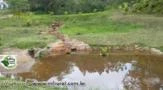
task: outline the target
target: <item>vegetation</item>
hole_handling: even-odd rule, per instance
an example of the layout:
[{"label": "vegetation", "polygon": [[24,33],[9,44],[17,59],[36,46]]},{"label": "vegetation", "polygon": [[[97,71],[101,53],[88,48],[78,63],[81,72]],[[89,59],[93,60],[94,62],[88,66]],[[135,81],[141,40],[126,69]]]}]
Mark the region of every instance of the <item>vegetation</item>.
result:
[{"label": "vegetation", "polygon": [[142,13],[159,14],[163,14],[163,9],[162,11],[163,5],[163,0],[126,0],[8,0],[9,6],[10,6],[10,10],[15,13],[15,12],[18,13],[28,11],[33,11],[39,13],[59,14],[64,14],[81,13],[89,13],[93,12],[102,11],[112,8],[118,8],[118,7],[126,12]]},{"label": "vegetation", "polygon": [[[7,48],[18,48],[22,49],[36,48],[41,48],[45,47],[49,43],[54,42],[57,40],[55,36],[47,34],[49,27],[53,22],[58,21],[63,23],[63,26],[60,28],[62,33],[69,36],[71,38],[75,38],[85,42],[91,45],[103,46],[108,45],[127,45],[131,44],[136,43],[147,46],[157,48],[163,51],[163,21],[163,17],[159,17],[154,15],[148,15],[151,14],[163,14],[163,0],[103,0],[8,0],[9,5],[9,9],[5,10],[0,10],[0,54],[2,49]],[[33,87],[24,85],[15,85],[12,83],[22,83],[22,81],[18,81],[9,79],[0,78],[1,82],[0,83],[0,88],[9,90],[14,88],[18,90],[45,90],[43,89],[50,90],[54,90],[54,88],[50,88],[45,86]],[[104,56],[108,55],[109,48],[103,47],[100,54]],[[3,81],[12,82],[5,85],[3,85]],[[39,57],[41,57],[45,53],[40,53]],[[117,10],[118,6],[122,11]],[[33,50],[31,49],[31,53]],[[136,13],[142,13],[140,14]]]},{"label": "vegetation", "polygon": [[1,90],[68,90],[64,88],[60,88],[52,87],[53,86],[49,87],[45,85],[37,85],[39,86],[35,85],[37,86],[33,85],[31,84],[33,83],[26,83],[22,81],[8,78],[4,78],[0,77],[0,86]]},{"label": "vegetation", "polygon": [[109,55],[109,52],[110,48],[106,47],[101,47],[100,50],[100,54],[101,56],[105,56]]},{"label": "vegetation", "polygon": [[129,2],[125,2],[119,7],[122,9],[127,12],[130,12],[143,13],[158,14],[163,14],[163,8],[162,10],[163,6],[163,0],[134,0],[136,1]]},{"label": "vegetation", "polygon": [[30,8],[28,1],[29,0],[10,0],[8,1],[10,10],[12,13],[18,13],[28,11]]},{"label": "vegetation", "polygon": [[94,12],[99,11],[103,11],[107,5],[109,1],[110,0],[9,0],[10,9],[15,12],[16,11],[20,12],[29,11],[29,10],[32,11],[44,13],[58,14],[62,14],[77,13]]},{"label": "vegetation", "polygon": [[139,43],[152,47],[161,47],[163,44],[163,39],[160,37],[163,37],[162,33],[163,23],[163,18],[150,15],[124,15],[120,13],[113,10],[109,10],[111,11],[104,11],[104,12],[80,14],[64,15],[53,15],[45,14],[39,15],[31,13],[24,13],[20,15],[15,15],[11,17],[7,17],[7,15],[2,15],[0,16],[5,18],[0,18],[0,28],[1,32],[0,34],[1,40],[1,44],[0,48],[4,48],[13,47],[25,49],[27,48],[42,47],[46,46],[48,43],[56,41],[55,36],[49,35],[40,34],[40,32],[44,32],[48,31],[50,25],[55,21],[60,21],[64,23],[63,27],[61,28],[61,32],[73,38],[76,38],[85,42],[91,45],[109,45],[107,44],[115,45],[119,45],[135,43]]}]

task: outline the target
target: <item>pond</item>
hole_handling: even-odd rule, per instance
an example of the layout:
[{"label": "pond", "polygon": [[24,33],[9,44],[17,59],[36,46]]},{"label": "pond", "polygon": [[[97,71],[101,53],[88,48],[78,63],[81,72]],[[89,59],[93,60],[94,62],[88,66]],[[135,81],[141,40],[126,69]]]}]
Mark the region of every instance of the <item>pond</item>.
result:
[{"label": "pond", "polygon": [[125,90],[123,89],[132,90],[162,90],[161,88],[163,84],[163,72],[162,68],[163,64],[163,55],[157,55],[146,53],[130,53],[126,54],[121,52],[119,53],[115,53],[107,55],[109,56],[103,57],[96,53],[88,54],[78,54],[66,55],[48,56],[37,62],[32,66],[31,70],[27,72],[20,73],[17,75],[24,78],[22,79],[35,79],[38,81],[46,81],[46,82],[55,84],[56,86],[63,87],[64,85],[70,90],[102,90]]}]

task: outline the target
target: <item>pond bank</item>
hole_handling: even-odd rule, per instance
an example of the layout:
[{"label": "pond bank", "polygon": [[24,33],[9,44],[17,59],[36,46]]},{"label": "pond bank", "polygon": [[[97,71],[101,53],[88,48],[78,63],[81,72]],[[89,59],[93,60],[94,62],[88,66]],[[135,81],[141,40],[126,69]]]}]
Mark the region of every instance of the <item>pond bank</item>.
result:
[{"label": "pond bank", "polygon": [[[18,60],[17,67],[13,70],[5,70],[1,65],[0,68],[1,72],[5,72],[7,71],[9,73],[18,73],[22,72],[29,71],[31,68],[35,63],[36,62],[42,58],[50,56],[55,56],[53,57],[60,55],[58,56],[63,55],[93,55],[97,56],[102,54],[100,53],[103,53],[109,56],[116,55],[116,56],[121,55],[150,55],[148,56],[153,55],[154,55],[158,56],[156,55],[162,56],[163,54],[160,50],[154,48],[142,47],[141,47],[137,45],[128,45],[124,46],[108,46],[96,47],[92,47],[92,50],[90,51],[73,51],[69,53],[64,53],[64,52],[61,48],[61,51],[59,51],[63,53],[55,53],[56,52],[49,53],[49,49],[38,49],[38,51],[37,52],[45,53],[47,53],[42,56],[38,58],[34,57],[33,57],[29,54],[29,50],[13,49],[4,49],[2,53],[0,54],[5,55],[16,55],[17,57],[17,62]],[[103,52],[103,48],[107,50],[105,50]],[[37,54],[39,53],[37,53],[35,53]]]}]

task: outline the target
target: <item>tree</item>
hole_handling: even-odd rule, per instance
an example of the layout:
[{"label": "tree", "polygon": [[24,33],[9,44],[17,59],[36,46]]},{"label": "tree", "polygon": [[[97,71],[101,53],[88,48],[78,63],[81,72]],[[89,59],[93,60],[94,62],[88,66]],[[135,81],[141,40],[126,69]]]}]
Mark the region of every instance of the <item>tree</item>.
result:
[{"label": "tree", "polygon": [[28,0],[8,0],[9,6],[10,9],[14,12],[23,12],[28,11],[30,7],[29,6]]},{"label": "tree", "polygon": [[153,13],[157,14],[155,13],[159,14],[163,14],[163,8],[162,10],[163,6],[163,0],[136,0],[133,2],[128,2],[128,6],[129,4],[128,9],[130,12],[143,13],[150,13],[155,14]]},{"label": "tree", "polygon": [[67,13],[71,13],[86,12],[100,11],[104,10],[106,5],[108,4],[106,2],[109,0],[29,0],[30,7],[32,11],[36,11],[47,12],[45,13],[50,12],[54,12],[54,14],[64,14],[65,12]]}]

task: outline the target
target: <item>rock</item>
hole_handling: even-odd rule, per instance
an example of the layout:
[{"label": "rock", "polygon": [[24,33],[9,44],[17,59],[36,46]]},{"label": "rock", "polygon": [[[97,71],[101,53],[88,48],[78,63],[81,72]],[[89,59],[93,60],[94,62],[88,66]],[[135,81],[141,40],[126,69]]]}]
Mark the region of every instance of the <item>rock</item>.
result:
[{"label": "rock", "polygon": [[43,57],[49,55],[50,53],[48,48],[43,48],[45,49],[41,49],[36,52],[34,56],[34,58],[38,59]]},{"label": "rock", "polygon": [[141,87],[140,84],[141,86],[140,81],[138,78],[134,78],[130,76],[126,76],[123,81],[124,85],[125,86],[127,90],[141,90]]},{"label": "rock", "polygon": [[51,54],[65,54],[70,52],[70,49],[67,48],[65,44],[61,41],[58,41],[58,42],[47,45],[50,47],[50,51],[49,49],[50,53]]},{"label": "rock", "polygon": [[163,52],[162,52],[159,50],[155,48],[144,47],[140,47],[136,45],[135,44],[135,49],[138,50],[143,51],[147,51],[151,53],[152,54],[156,54],[160,55],[163,54]]},{"label": "rock", "polygon": [[33,58],[34,58],[36,53],[40,50],[42,49],[36,48],[30,48],[32,49],[28,49],[28,54]]},{"label": "rock", "polygon": [[50,47],[50,52],[56,54],[63,54],[70,53],[76,51],[84,51],[91,50],[90,46],[87,44],[86,44],[83,42],[73,39],[74,40],[66,40],[65,42],[61,41],[56,41],[58,42],[47,45]]},{"label": "rock", "polygon": [[152,86],[156,86],[154,85],[160,84],[160,79],[157,77],[149,77],[151,78],[147,78],[143,80],[147,86],[151,87]]},{"label": "rock", "polygon": [[151,48],[151,53],[154,54],[163,54],[163,52],[162,52],[159,50],[155,48]]},{"label": "rock", "polygon": [[68,43],[71,47],[69,48],[74,49],[78,50],[77,51],[90,50],[91,49],[89,45],[81,41],[79,41],[75,39],[65,42]]},{"label": "rock", "polygon": [[36,58],[37,59],[50,55],[57,55],[68,54],[72,52],[84,51],[88,51],[91,50],[91,49],[89,45],[84,43],[84,42],[76,40],[77,39],[72,39],[66,38],[65,41],[58,41],[54,43],[50,43],[50,44],[46,46],[48,47],[41,49],[33,48],[28,50],[28,54],[32,57]]},{"label": "rock", "polygon": [[149,47],[145,47],[144,46],[143,51],[149,51],[151,49]]}]

